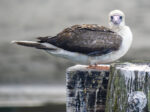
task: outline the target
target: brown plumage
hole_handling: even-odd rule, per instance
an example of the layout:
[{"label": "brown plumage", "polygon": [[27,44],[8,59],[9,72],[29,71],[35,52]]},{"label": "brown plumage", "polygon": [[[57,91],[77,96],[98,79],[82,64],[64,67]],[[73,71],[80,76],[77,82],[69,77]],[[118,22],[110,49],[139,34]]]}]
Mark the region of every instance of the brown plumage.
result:
[{"label": "brown plumage", "polygon": [[16,44],[28,47],[33,47],[38,49],[49,50],[56,50],[58,49],[52,48],[50,48],[43,45],[37,42],[33,42],[25,41],[12,41],[12,43],[16,43]]},{"label": "brown plumage", "polygon": [[122,40],[121,36],[114,32],[108,28],[101,26],[100,26],[93,24],[86,24],[82,25],[75,25],[69,28],[67,28],[55,36],[53,37],[39,37],[39,43],[49,43],[53,45],[68,51],[81,53],[84,54],[91,56],[97,56],[106,54],[110,52],[118,50],[122,42]]}]

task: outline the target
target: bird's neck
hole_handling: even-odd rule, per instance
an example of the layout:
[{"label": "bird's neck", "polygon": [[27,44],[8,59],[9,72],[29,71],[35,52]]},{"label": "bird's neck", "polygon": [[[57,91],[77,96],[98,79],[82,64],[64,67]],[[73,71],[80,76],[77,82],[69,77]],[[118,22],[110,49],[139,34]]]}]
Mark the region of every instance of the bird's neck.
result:
[{"label": "bird's neck", "polygon": [[126,40],[131,40],[132,42],[132,33],[129,27],[125,25],[117,27],[112,27],[112,30],[118,34],[119,35]]},{"label": "bird's neck", "polygon": [[116,33],[122,37],[122,40],[123,38],[121,49],[122,47],[122,52],[126,53],[131,45],[132,43],[132,33],[129,27],[127,26],[124,26],[120,27],[120,28],[116,30]]},{"label": "bird's neck", "polygon": [[129,27],[127,26],[122,26],[122,27],[115,29],[117,28],[113,29],[111,30],[113,30],[119,35],[122,37],[122,43],[118,51],[117,52],[118,56],[120,56],[120,57],[126,54],[130,47],[132,43],[132,33]]},{"label": "bird's neck", "polygon": [[114,27],[112,30],[118,34],[122,36],[122,38],[132,38],[132,33],[129,27],[125,25],[124,26]]},{"label": "bird's neck", "polygon": [[125,26],[111,26],[110,29],[111,29],[115,32],[119,32],[125,28],[127,26],[123,25]]}]

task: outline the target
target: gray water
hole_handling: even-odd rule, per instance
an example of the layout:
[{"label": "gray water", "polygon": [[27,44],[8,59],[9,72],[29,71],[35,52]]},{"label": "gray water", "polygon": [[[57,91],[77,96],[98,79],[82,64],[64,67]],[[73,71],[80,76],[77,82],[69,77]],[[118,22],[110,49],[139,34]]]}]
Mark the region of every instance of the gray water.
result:
[{"label": "gray water", "polygon": [[12,107],[4,108],[0,108],[0,112],[66,112],[66,108],[65,107],[67,106],[64,105],[56,104],[52,104],[47,106],[33,107],[14,107],[10,108]]}]

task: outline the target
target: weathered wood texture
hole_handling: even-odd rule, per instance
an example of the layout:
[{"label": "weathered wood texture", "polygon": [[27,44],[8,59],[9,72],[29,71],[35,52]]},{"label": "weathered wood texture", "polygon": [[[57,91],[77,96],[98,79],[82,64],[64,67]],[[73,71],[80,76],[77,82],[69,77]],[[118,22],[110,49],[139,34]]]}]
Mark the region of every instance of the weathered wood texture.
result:
[{"label": "weathered wood texture", "polygon": [[87,66],[79,65],[75,65],[77,66],[70,67],[67,71],[66,75],[67,87],[67,112],[104,112],[105,109],[106,95],[108,80],[109,75],[109,71],[103,71],[96,69],[88,69]]},{"label": "weathered wood texture", "polygon": [[106,111],[107,112],[150,112],[150,68],[148,64],[120,64],[113,66],[111,69],[111,71],[109,79],[110,79],[109,82],[107,94]]}]

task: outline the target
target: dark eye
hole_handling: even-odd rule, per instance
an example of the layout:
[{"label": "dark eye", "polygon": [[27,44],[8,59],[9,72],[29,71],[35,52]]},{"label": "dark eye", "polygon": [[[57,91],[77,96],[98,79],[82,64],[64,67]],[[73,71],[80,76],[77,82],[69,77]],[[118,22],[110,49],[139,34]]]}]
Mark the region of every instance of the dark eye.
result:
[{"label": "dark eye", "polygon": [[111,16],[111,21],[113,18],[113,16]]},{"label": "dark eye", "polygon": [[121,21],[123,17],[121,15],[120,17]]}]

